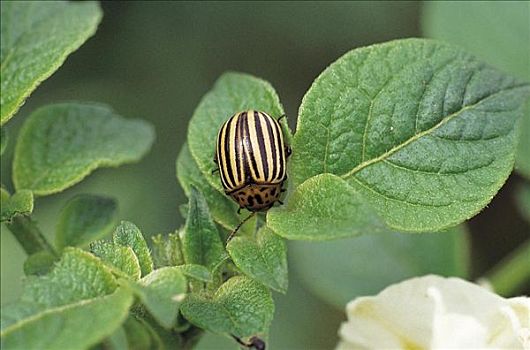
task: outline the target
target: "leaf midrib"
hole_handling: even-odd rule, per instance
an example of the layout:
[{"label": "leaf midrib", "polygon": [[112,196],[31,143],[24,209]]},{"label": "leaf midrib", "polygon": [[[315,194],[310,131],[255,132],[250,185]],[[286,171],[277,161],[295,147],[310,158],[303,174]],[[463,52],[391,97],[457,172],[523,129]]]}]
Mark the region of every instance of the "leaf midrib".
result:
[{"label": "leaf midrib", "polygon": [[523,84],[515,85],[502,90],[500,90],[470,105],[466,106],[455,112],[445,117],[438,123],[434,125],[434,126],[411,137],[402,143],[397,145],[379,156],[363,162],[358,165],[348,172],[340,176],[341,178],[346,179],[354,175],[365,168],[373,164],[386,159],[403,148],[424,136],[428,135],[451,120],[467,110],[477,107],[477,106],[501,93],[512,90],[523,88],[528,88],[530,84]]}]

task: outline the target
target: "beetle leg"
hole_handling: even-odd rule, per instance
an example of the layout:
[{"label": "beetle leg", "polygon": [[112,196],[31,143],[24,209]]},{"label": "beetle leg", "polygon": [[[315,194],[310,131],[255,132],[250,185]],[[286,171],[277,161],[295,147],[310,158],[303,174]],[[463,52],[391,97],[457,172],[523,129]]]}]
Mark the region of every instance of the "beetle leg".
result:
[{"label": "beetle leg", "polygon": [[282,193],[286,192],[286,189],[282,189],[281,188],[280,193]]},{"label": "beetle leg", "polygon": [[281,205],[285,204],[280,200],[277,200],[277,202]]},{"label": "beetle leg", "polygon": [[285,150],[286,158],[288,158],[292,153],[291,147],[289,146],[285,146]]},{"label": "beetle leg", "polygon": [[240,214],[242,209],[243,209],[243,207],[239,207],[237,213],[238,214]]},{"label": "beetle leg", "polygon": [[281,119],[286,118],[286,114],[284,114],[280,116],[277,120],[279,122]]},{"label": "beetle leg", "polygon": [[211,174],[213,175],[214,174],[219,171],[219,168],[215,168],[217,169],[212,170]]}]

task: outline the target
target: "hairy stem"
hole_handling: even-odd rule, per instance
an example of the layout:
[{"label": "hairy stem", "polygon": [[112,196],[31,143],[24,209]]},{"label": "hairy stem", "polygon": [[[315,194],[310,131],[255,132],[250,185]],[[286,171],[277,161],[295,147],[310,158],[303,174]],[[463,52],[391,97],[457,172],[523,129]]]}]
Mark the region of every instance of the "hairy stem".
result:
[{"label": "hairy stem", "polygon": [[55,250],[43,235],[35,223],[29,216],[18,215],[13,218],[11,222],[6,224],[8,228],[13,234],[24,250],[29,255],[42,251],[46,251],[57,257],[57,253]]},{"label": "hairy stem", "polygon": [[490,282],[497,293],[504,296],[513,296],[526,281],[530,280],[530,240],[528,240],[502,260],[484,277],[490,281]]}]

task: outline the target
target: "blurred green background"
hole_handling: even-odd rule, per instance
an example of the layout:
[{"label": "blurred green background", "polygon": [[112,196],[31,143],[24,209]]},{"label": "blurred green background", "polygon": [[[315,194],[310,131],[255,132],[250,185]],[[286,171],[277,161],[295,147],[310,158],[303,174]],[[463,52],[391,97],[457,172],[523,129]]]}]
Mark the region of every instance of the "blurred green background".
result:
[{"label": "blurred green background", "polygon": [[[207,92],[220,74],[228,70],[247,72],[268,80],[276,88],[294,129],[297,109],[302,97],[315,77],[328,65],[344,53],[357,47],[399,38],[422,36],[420,25],[423,4],[419,2],[136,2],[102,2],[104,17],[95,36],[68,58],[63,67],[35,91],[7,128],[12,140],[25,117],[36,108],[45,104],[67,100],[99,101],[107,103],[124,116],[147,119],[156,126],[157,140],[152,150],[141,163],[113,169],[98,170],[80,184],[60,194],[37,199],[35,217],[47,235],[53,236],[57,214],[64,203],[76,193],[99,193],[116,197],[120,205],[120,218],[136,223],[146,235],[170,232],[183,223],[177,207],[187,201],[175,178],[175,159],[185,139],[188,121],[202,96]],[[313,262],[311,249],[321,249],[331,256],[335,253],[332,243],[312,243],[310,249],[303,249],[308,243],[290,242],[290,251],[296,253],[296,257],[290,256],[290,286],[287,296],[276,294],[276,314],[269,341],[274,349],[332,348],[337,342],[336,332],[344,316],[343,310],[310,291],[303,279],[321,279],[318,269],[312,277],[307,271]],[[470,221],[472,255],[471,276],[478,277],[529,236],[530,229],[517,212],[513,198],[516,186],[524,180],[513,174],[506,185],[487,209]],[[2,226],[1,245],[1,302],[14,300],[20,293],[24,253],[6,229]],[[204,349],[235,348],[233,341],[215,336],[207,336],[199,346]],[[2,183],[10,185],[10,165],[13,146],[11,142],[2,162]],[[355,239],[334,245],[344,247],[356,245]]]}]

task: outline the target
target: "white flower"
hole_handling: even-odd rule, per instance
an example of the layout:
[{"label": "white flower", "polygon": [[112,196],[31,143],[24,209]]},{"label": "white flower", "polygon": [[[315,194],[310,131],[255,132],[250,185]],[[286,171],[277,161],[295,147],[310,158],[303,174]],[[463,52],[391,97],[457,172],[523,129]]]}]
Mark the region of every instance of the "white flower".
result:
[{"label": "white flower", "polygon": [[530,349],[530,298],[522,297],[505,299],[475,284],[456,278],[446,278],[430,275],[411,279],[388,287],[375,297],[360,297],[350,302],[346,308],[348,321],[342,324],[339,333],[341,340],[336,350],[357,349]]}]

